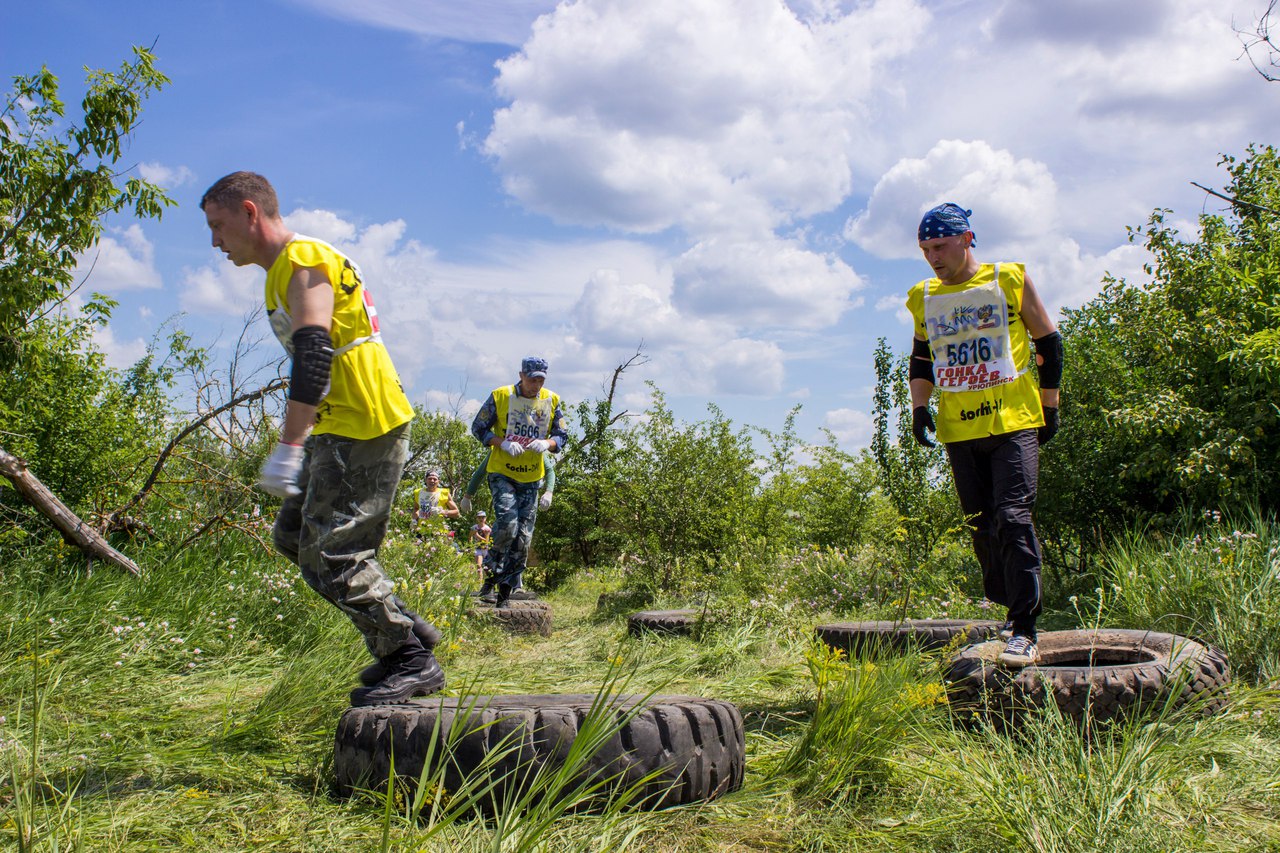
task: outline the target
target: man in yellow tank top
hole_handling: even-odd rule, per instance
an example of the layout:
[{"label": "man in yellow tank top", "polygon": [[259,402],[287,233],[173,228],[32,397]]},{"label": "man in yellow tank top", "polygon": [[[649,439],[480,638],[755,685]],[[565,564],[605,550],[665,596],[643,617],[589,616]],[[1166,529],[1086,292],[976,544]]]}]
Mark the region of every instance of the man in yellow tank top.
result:
[{"label": "man in yellow tank top", "polygon": [[497,594],[494,600],[498,607],[506,607],[513,591],[519,587],[535,525],[539,502],[538,495],[546,470],[543,454],[560,452],[568,442],[560,396],[543,387],[549,364],[545,359],[531,356],[523,359],[518,382],[493,389],[472,422],[471,433],[484,445],[490,448],[487,466],[487,479],[493,503],[492,539],[484,564],[488,578],[480,592],[485,599],[496,586]]},{"label": "man in yellow tank top", "polygon": [[385,534],[407,453],[412,410],[381,339],[376,311],[355,263],[327,243],[292,233],[281,218],[276,192],[264,177],[250,172],[235,172],[216,181],[200,200],[214,244],[237,266],[258,265],[267,271],[265,298],[271,327],[292,360],[290,389],[279,441],[262,468],[259,486],[284,500],[272,531],[275,546],[300,568],[302,576],[314,590],[345,613],[360,632],[376,662],[360,674],[364,686],[351,692],[352,704],[388,704],[435,692],[444,687],[444,676],[432,652],[441,634],[400,602],[375,556]]},{"label": "man in yellow tank top", "polygon": [[[910,289],[906,304],[914,319],[915,333],[909,371],[914,437],[923,446],[934,447],[927,433],[932,430],[945,445],[961,506],[969,521],[975,553],[982,568],[985,597],[1008,608],[1008,643],[999,661],[1010,667],[1023,667],[1037,662],[1036,621],[1041,611],[1041,551],[1031,518],[1037,491],[1039,445],[1051,439],[1058,427],[1059,386],[1064,358],[1061,337],[1021,263],[980,264],[973,253],[974,235],[968,218],[972,213],[948,202],[926,212],[917,231],[920,249],[935,275]],[[928,405],[935,388],[940,392],[936,427]],[[1029,369],[1033,353],[1038,366],[1039,380]]]},{"label": "man in yellow tank top", "polygon": [[419,539],[428,536],[448,537],[449,531],[446,519],[457,519],[461,513],[451,494],[450,489],[440,486],[440,473],[432,468],[424,476],[424,486],[414,491],[414,502],[413,517],[416,521],[416,534]]}]

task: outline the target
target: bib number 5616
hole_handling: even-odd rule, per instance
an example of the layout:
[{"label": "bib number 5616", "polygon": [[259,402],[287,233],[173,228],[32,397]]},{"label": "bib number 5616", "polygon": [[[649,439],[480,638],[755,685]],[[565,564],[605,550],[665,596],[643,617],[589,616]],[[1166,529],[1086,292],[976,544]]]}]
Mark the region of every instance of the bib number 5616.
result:
[{"label": "bib number 5616", "polygon": [[964,342],[947,344],[945,349],[948,366],[952,366],[983,363],[990,361],[992,354],[990,340],[984,336]]}]

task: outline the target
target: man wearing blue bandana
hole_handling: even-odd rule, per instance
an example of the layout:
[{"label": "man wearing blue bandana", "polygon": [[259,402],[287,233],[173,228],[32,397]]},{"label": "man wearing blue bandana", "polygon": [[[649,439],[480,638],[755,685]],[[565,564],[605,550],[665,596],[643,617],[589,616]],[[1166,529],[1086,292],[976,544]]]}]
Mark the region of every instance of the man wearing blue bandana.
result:
[{"label": "man wearing blue bandana", "polygon": [[522,360],[518,382],[493,389],[475,417],[471,429],[473,436],[490,450],[487,463],[488,479],[493,505],[492,539],[484,565],[488,579],[481,593],[487,596],[496,585],[496,607],[507,608],[514,589],[520,587],[535,524],[539,502],[538,493],[546,473],[544,454],[562,451],[568,440],[562,404],[559,395],[543,387],[549,366],[544,358],[531,356]]},{"label": "man wearing blue bandana", "polygon": [[[1031,518],[1037,491],[1039,445],[1051,439],[1058,429],[1059,388],[1064,356],[1061,338],[1022,263],[981,264],[974,255],[975,235],[968,219],[973,213],[951,202],[931,208],[919,222],[918,243],[935,276],[911,287],[906,303],[916,326],[909,375],[913,414],[913,435],[919,444],[931,448],[930,431],[945,445],[962,509],[969,520],[975,554],[982,569],[985,597],[1008,608],[1007,645],[999,660],[1004,666],[1023,667],[1037,662],[1036,621],[1041,609],[1041,551]],[[928,405],[935,389],[939,392],[937,425]],[[1037,372],[1029,370],[1034,355]]]}]

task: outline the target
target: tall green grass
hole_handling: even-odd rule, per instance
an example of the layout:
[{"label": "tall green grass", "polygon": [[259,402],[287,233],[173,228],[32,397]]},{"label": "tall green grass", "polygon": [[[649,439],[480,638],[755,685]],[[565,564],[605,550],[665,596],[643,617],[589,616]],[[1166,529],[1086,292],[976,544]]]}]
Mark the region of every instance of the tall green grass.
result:
[{"label": "tall green grass", "polygon": [[[593,814],[574,811],[590,780],[547,772],[536,784],[542,794],[484,818],[431,799],[431,779],[414,799],[384,788],[365,798],[338,800],[331,796],[333,732],[366,654],[353,627],[302,584],[288,564],[245,538],[195,545],[176,555],[139,547],[144,576],[138,580],[97,566],[90,575],[59,545],[29,546],[0,562],[0,846],[35,851],[126,851],[581,850],[706,851],[749,850],[1262,850],[1280,847],[1274,828],[1280,824],[1280,720],[1265,686],[1278,672],[1274,584],[1276,528],[1272,522],[1209,522],[1210,533],[1190,525],[1178,538],[1135,537],[1112,554],[1102,616],[1110,625],[1144,625],[1202,636],[1227,650],[1237,676],[1228,713],[1208,719],[1185,714],[1158,715],[1089,739],[1047,710],[1015,737],[953,728],[932,658],[916,655],[868,662],[836,658],[811,643],[813,622],[871,616],[871,612],[786,601],[783,581],[754,602],[710,598],[708,622],[699,638],[628,638],[622,613],[602,619],[594,605],[605,584],[584,578],[555,592],[555,635],[519,638],[466,614],[473,569],[423,552],[407,537],[390,540],[381,555],[406,601],[445,626],[440,655],[452,694],[609,692],[624,671],[628,691],[702,695],[734,701],[745,715],[748,761],[745,788],[717,802],[650,813],[628,809],[625,795]],[[583,751],[617,719],[602,714],[599,731],[582,736]],[[829,572],[832,555],[812,562]]]},{"label": "tall green grass", "polygon": [[1175,532],[1165,535],[1130,533],[1104,556],[1099,597],[1103,599],[1103,618],[1112,627],[1138,627],[1190,636],[1212,644],[1227,653],[1235,678],[1264,683],[1280,681],[1280,523],[1255,512],[1245,512],[1233,517],[1211,512],[1201,516],[1186,515]]}]

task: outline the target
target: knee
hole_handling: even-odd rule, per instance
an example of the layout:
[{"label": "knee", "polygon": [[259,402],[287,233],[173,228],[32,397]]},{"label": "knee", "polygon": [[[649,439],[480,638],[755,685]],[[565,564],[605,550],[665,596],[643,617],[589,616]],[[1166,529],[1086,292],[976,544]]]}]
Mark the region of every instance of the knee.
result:
[{"label": "knee", "polygon": [[1012,531],[1031,526],[1032,522],[1031,506],[1011,505],[998,508],[994,518],[994,527],[996,532]]}]

